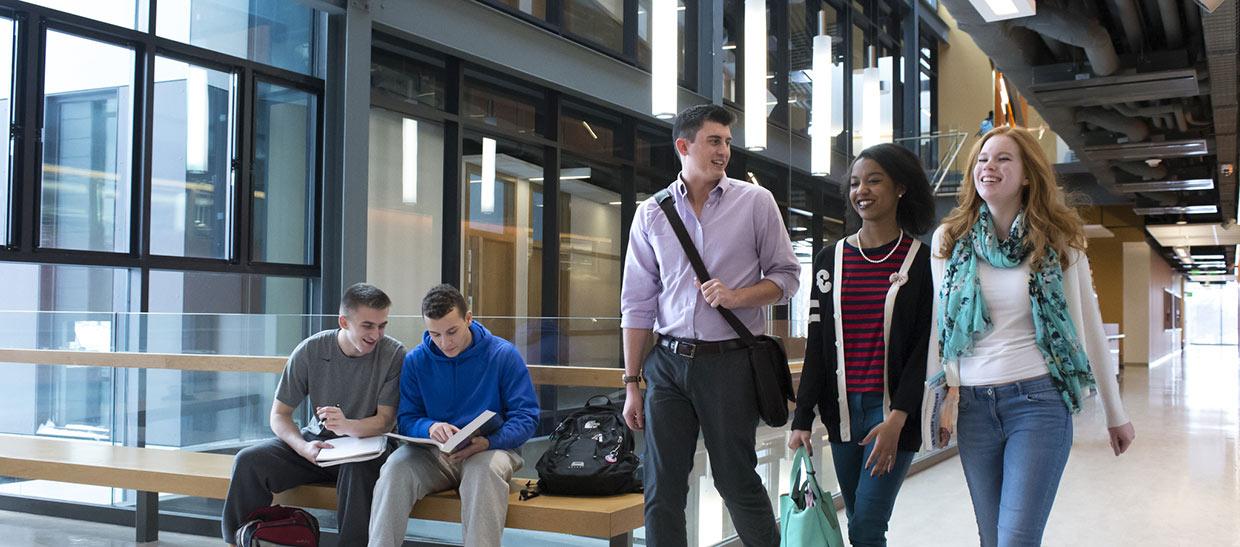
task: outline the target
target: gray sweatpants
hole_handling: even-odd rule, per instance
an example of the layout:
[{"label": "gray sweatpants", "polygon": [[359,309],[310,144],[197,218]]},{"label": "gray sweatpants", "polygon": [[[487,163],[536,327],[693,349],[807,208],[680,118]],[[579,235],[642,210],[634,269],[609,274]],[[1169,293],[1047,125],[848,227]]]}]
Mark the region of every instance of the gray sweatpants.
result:
[{"label": "gray sweatpants", "polygon": [[305,459],[280,439],[273,439],[242,449],[235,457],[232,477],[223,510],[221,527],[225,542],[234,544],[236,530],[245,523],[244,518],[253,510],[272,504],[273,494],[306,484],[323,483],[335,483],[337,490],[337,511],[339,543],[345,546],[362,545],[366,544],[373,488],[386,455],[364,462],[347,463],[329,467],[321,467]]},{"label": "gray sweatpants", "polygon": [[767,491],[755,469],[757,462],[755,442],[758,413],[748,356],[745,349],[687,359],[657,344],[645,361],[644,374],[648,383],[645,402],[645,438],[644,477],[646,544],[651,547],[679,547],[687,544],[686,505],[698,434],[701,430],[715,485],[727,508],[740,538],[746,547],[772,547],[780,545],[780,537]]},{"label": "gray sweatpants", "polygon": [[506,519],[510,489],[510,480],[514,472],[523,466],[524,460],[515,452],[508,450],[487,450],[474,455],[463,462],[453,464],[438,448],[415,445],[401,445],[383,466],[374,493],[375,497],[370,518],[370,547],[400,546],[403,540],[410,512],[417,501],[430,494],[455,488],[460,494],[463,544],[472,547],[499,546]]}]

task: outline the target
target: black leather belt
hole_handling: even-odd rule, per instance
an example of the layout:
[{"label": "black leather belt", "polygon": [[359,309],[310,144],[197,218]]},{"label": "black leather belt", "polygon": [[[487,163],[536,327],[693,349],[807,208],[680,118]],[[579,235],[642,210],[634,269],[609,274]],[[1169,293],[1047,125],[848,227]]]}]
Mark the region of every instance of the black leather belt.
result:
[{"label": "black leather belt", "polygon": [[710,342],[687,339],[681,339],[668,336],[660,335],[658,343],[675,354],[691,358],[703,354],[719,354],[747,347],[741,339]]}]

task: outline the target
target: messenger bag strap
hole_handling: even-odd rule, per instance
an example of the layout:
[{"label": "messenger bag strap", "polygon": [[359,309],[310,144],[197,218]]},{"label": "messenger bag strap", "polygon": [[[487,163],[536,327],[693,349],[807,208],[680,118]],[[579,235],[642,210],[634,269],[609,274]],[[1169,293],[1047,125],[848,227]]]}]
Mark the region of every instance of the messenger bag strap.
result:
[{"label": "messenger bag strap", "polygon": [[[712,279],[705,265],[688,233],[678,212],[676,211],[672,194],[667,187],[655,194],[655,199],[665,214],[694,270],[699,282],[704,282]],[[757,339],[732,311],[722,306],[715,307],[741,339],[748,345],[754,345]]]}]

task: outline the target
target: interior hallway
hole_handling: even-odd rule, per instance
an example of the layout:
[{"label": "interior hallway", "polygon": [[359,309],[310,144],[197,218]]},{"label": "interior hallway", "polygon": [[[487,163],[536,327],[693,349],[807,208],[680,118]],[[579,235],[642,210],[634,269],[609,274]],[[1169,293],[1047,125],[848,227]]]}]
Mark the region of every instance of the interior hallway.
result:
[{"label": "interior hallway", "polygon": [[[1240,406],[1240,357],[1235,346],[1189,346],[1182,358],[1173,358],[1154,368],[1126,367],[1121,391],[1138,436],[1125,455],[1115,458],[1108,445],[1103,412],[1095,397],[1075,420],[1075,441],[1044,539],[1045,546],[1109,546],[1132,545],[1182,546],[1240,546],[1240,453],[1238,449],[1238,410]],[[897,502],[888,538],[891,546],[955,546],[978,545],[972,509],[958,458],[953,458],[907,480]]]},{"label": "interior hallway", "polygon": [[[1240,406],[1240,357],[1235,346],[1190,346],[1183,359],[1175,358],[1153,368],[1128,367],[1123,382],[1124,398],[1138,435],[1130,452],[1117,459],[1110,453],[1100,407],[1094,398],[1077,419],[1074,446],[1044,542],[1048,546],[1109,546],[1132,545],[1182,546],[1240,546],[1240,454],[1237,450]],[[907,480],[897,504],[889,537],[891,546],[976,546],[976,532],[967,491],[958,461],[953,458]],[[134,546],[132,528],[0,512],[0,544],[8,546]],[[162,533],[159,546],[218,545],[208,538]]]}]

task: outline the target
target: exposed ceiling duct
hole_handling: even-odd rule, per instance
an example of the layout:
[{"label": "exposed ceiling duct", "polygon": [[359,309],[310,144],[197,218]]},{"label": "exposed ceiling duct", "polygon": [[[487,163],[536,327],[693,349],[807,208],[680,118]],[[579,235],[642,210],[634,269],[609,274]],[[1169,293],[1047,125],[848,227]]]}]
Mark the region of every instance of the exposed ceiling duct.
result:
[{"label": "exposed ceiling duct", "polygon": [[1126,135],[1130,142],[1140,142],[1146,140],[1150,135],[1150,126],[1142,120],[1114,111],[1098,107],[1091,108],[1081,108],[1076,111],[1075,118],[1078,123],[1086,123],[1103,128],[1116,133],[1122,133]]},{"label": "exposed ceiling duct", "polygon": [[1214,188],[1214,181],[1210,179],[1189,179],[1185,180],[1170,180],[1154,182],[1124,183],[1116,186],[1116,190],[1121,193],[1149,193],[1209,190]]},{"label": "exposed ceiling duct", "polygon": [[1237,217],[1237,126],[1240,121],[1240,105],[1237,101],[1238,19],[1237,0],[1046,0],[1037,2],[1036,15],[987,24],[968,0],[941,0],[943,4],[1004,75],[1004,81],[1019,92],[1080,159],[1073,167],[1056,166],[1057,173],[1072,173],[1074,185],[1092,180],[1100,191],[1148,213],[1146,223],[1174,223],[1188,213],[1199,216],[1199,221],[1229,229]]}]

